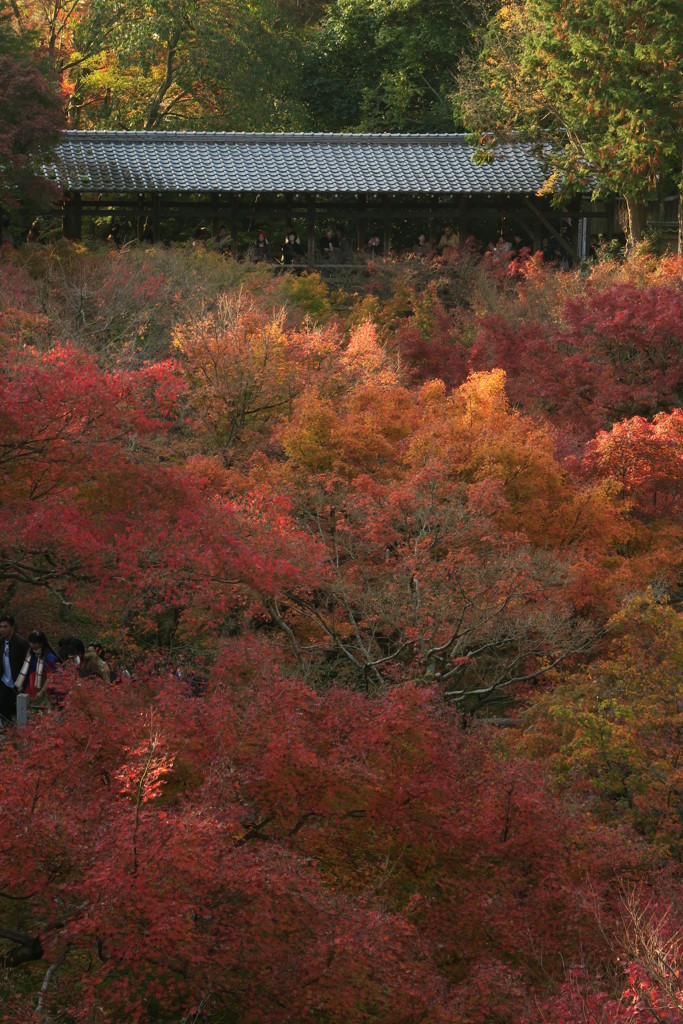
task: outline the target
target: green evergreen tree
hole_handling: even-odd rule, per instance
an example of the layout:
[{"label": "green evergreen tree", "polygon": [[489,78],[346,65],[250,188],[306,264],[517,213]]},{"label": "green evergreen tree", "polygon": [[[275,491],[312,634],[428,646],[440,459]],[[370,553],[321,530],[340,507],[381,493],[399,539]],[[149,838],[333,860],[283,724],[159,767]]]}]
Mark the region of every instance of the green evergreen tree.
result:
[{"label": "green evergreen tree", "polygon": [[483,6],[476,0],[458,4],[436,0],[336,0],[309,38],[302,76],[303,100],[309,114],[311,127],[317,130],[391,132],[450,132],[454,130],[452,99],[455,77],[462,54],[473,48]]},{"label": "green evergreen tree", "polygon": [[640,239],[644,228],[645,200],[680,181],[680,162],[683,149],[683,122],[681,116],[681,10],[678,0],[513,0],[504,4],[490,22],[479,59],[461,70],[458,103],[468,125],[489,145],[514,131],[544,147],[550,173],[549,187],[624,195],[629,214],[628,239],[630,248]]}]

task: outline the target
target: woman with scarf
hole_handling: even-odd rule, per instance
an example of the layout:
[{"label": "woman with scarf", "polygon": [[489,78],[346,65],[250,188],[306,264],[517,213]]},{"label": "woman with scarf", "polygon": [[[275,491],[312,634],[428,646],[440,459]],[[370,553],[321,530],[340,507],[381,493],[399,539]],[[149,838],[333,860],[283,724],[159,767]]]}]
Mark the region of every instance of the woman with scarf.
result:
[{"label": "woman with scarf", "polygon": [[40,630],[34,630],[28,637],[29,648],[19,675],[15,681],[15,688],[19,693],[28,692],[32,704],[46,692],[47,677],[57,664],[58,659],[45,634]]}]

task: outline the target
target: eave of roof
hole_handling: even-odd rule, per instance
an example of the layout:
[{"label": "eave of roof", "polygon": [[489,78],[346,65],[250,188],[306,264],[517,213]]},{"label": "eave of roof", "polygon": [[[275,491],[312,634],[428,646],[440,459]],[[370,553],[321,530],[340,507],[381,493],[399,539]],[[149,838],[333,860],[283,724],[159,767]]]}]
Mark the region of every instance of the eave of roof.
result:
[{"label": "eave of roof", "polygon": [[56,148],[54,163],[45,166],[45,173],[70,192],[276,193],[429,194],[496,193],[534,194],[545,178],[529,146],[517,142],[501,146],[493,162],[478,165],[473,161],[474,149],[463,135],[383,135],[304,133],[130,132],[67,131]]}]

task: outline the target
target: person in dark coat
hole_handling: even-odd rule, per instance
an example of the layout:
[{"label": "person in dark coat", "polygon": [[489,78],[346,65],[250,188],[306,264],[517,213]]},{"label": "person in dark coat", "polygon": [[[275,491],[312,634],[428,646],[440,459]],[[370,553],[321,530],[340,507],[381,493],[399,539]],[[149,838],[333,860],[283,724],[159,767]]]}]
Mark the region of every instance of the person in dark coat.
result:
[{"label": "person in dark coat", "polygon": [[336,244],[338,252],[338,258],[340,263],[345,264],[351,262],[353,255],[353,251],[350,243],[346,236],[342,226],[338,226],[336,232]]},{"label": "person in dark coat", "polygon": [[381,253],[382,242],[378,235],[371,235],[364,248],[367,255],[373,259]]},{"label": "person in dark coat", "polygon": [[20,675],[29,646],[27,641],[16,632],[15,621],[11,615],[4,614],[0,616],[0,640],[2,655],[0,689],[0,717],[10,723],[16,715],[16,698],[15,681]]},{"label": "person in dark coat", "polygon": [[286,240],[282,247],[282,261],[284,265],[288,265],[301,264],[303,257],[303,250],[301,245],[297,240],[294,230],[290,230]]},{"label": "person in dark coat", "polygon": [[327,229],[327,230],[320,243],[320,250],[323,258],[333,260],[337,258],[338,239],[331,227]]}]

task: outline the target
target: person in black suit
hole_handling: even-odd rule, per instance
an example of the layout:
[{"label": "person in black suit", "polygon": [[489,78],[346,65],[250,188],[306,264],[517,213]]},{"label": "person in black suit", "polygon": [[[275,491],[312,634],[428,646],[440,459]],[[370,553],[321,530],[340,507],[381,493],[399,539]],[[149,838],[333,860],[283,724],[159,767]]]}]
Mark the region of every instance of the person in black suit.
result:
[{"label": "person in black suit", "polygon": [[0,667],[1,671],[0,684],[0,717],[10,723],[16,715],[16,698],[15,681],[20,674],[29,645],[16,631],[14,617],[3,613],[0,617]]}]

